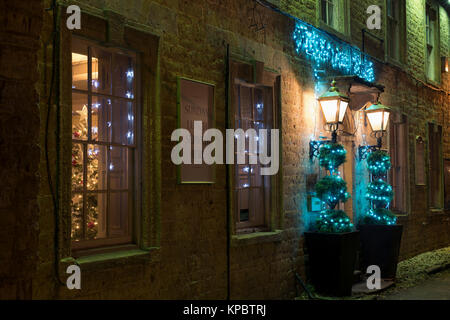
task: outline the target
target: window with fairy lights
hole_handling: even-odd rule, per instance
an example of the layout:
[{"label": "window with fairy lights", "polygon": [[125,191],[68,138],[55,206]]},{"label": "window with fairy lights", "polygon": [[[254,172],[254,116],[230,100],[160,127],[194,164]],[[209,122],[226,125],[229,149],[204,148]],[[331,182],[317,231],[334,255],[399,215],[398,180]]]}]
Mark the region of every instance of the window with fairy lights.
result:
[{"label": "window with fairy lights", "polygon": [[[260,135],[259,129],[267,129],[268,152],[272,153],[271,138],[271,129],[279,128],[278,122],[280,118],[278,104],[280,76],[265,70],[261,63],[259,68],[250,64],[232,61],[231,66],[231,71],[233,82],[233,89],[231,95],[233,111],[232,120],[235,129],[241,129],[245,132],[250,129],[255,130],[255,136],[247,135],[245,145],[245,164],[237,164],[237,147],[235,142],[235,164],[233,170],[233,200],[232,205],[234,214],[235,232],[241,234],[273,230],[277,228],[278,219],[279,183],[280,175],[261,175],[260,169],[266,165],[260,163],[258,146],[255,151],[250,149],[250,139],[254,139],[257,147]],[[257,164],[250,164],[250,155],[257,155]]]},{"label": "window with fairy lights", "polygon": [[134,53],[102,46],[74,37],[72,41],[72,159],[71,198],[71,235],[73,248],[86,248],[131,242],[131,226],[135,189],[134,184],[136,151],[136,112],[137,108],[135,71],[136,59]]},{"label": "window with fairy lights", "polygon": [[[249,143],[247,140],[246,145],[246,164],[242,165],[236,164],[235,169],[235,179],[236,205],[238,228],[261,227],[265,225],[267,215],[271,205],[270,201],[271,181],[271,176],[264,176],[260,174],[260,164],[249,164],[248,159],[250,155]],[[272,88],[262,87],[255,87],[242,84],[238,84],[235,88],[238,99],[235,118],[235,129],[241,128],[245,131],[251,128],[256,130],[257,136],[259,129],[272,129]],[[237,163],[237,150],[235,150],[236,154],[235,158]],[[270,136],[270,130],[267,135]]]}]

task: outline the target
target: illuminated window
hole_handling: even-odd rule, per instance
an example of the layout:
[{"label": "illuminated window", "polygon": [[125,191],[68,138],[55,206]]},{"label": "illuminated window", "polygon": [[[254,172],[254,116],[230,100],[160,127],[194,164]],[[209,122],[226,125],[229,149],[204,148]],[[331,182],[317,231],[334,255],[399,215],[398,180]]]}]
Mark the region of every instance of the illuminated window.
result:
[{"label": "illuminated window", "polygon": [[72,239],[74,248],[83,248],[131,242],[131,214],[133,207],[135,190],[134,186],[136,149],[136,112],[135,55],[129,52],[102,47],[93,43],[73,38],[72,43],[72,177],[71,181],[72,199],[71,203],[72,217]]}]

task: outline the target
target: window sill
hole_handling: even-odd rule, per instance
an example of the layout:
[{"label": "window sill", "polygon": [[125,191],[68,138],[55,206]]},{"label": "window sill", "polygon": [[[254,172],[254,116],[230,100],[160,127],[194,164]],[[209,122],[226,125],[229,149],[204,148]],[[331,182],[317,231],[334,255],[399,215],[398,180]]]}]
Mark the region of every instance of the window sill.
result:
[{"label": "window sill", "polygon": [[446,211],[442,208],[429,208],[430,213],[435,214],[444,214],[445,212]]},{"label": "window sill", "polygon": [[441,88],[441,83],[431,79],[427,76],[426,77],[426,82],[431,85],[436,87],[437,88]]},{"label": "window sill", "polygon": [[159,249],[158,247],[154,247],[146,249],[141,249],[137,248],[125,250],[119,248],[115,251],[89,254],[89,251],[83,252],[83,255],[76,258],[72,257],[65,258],[59,262],[63,265],[67,265],[75,264],[79,266],[84,270],[89,269],[98,269],[107,267],[109,268],[115,265],[120,265],[143,261],[150,262],[158,262],[160,258]]},{"label": "window sill", "polygon": [[237,235],[233,235],[231,241],[231,246],[234,247],[245,246],[264,243],[273,242],[281,242],[283,230],[276,230],[272,232],[258,232],[246,234]]},{"label": "window sill", "polygon": [[392,213],[397,217],[405,217],[409,216],[409,212],[399,210],[391,209]]}]

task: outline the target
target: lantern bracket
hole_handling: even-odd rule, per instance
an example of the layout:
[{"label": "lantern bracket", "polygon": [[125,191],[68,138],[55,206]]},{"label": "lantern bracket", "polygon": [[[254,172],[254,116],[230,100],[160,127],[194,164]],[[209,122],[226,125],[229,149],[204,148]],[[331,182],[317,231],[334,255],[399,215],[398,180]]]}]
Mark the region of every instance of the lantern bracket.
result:
[{"label": "lantern bracket", "polygon": [[337,142],[337,125],[335,130],[332,131],[332,139],[330,140],[311,140],[309,144],[310,148],[309,153],[310,160],[313,160],[314,158],[319,156],[320,148],[322,145],[327,144],[333,144]]},{"label": "lantern bracket", "polygon": [[375,145],[367,145],[359,146],[358,148],[358,152],[360,161],[365,160],[369,154],[370,153],[377,150],[380,150],[382,146],[382,136],[378,136],[380,137],[377,137],[377,144]]}]

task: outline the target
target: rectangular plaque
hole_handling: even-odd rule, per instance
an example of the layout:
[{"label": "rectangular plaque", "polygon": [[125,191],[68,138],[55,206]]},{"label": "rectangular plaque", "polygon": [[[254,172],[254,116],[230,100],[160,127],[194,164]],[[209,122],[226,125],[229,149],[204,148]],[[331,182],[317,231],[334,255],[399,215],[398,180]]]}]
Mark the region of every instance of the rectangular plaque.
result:
[{"label": "rectangular plaque", "polygon": [[[202,135],[207,129],[214,128],[214,85],[184,78],[178,78],[178,127],[186,129],[191,133],[191,162],[193,163],[195,150],[194,147],[194,121],[202,121]],[[179,183],[188,184],[214,183],[215,178],[214,165],[203,164],[180,164],[177,174]],[[202,150],[196,150],[201,152],[209,142],[203,142]]]}]

